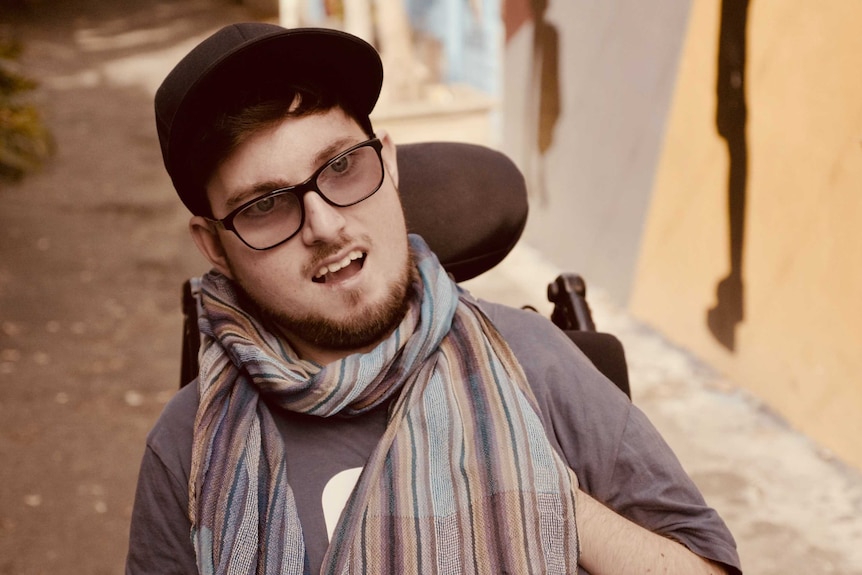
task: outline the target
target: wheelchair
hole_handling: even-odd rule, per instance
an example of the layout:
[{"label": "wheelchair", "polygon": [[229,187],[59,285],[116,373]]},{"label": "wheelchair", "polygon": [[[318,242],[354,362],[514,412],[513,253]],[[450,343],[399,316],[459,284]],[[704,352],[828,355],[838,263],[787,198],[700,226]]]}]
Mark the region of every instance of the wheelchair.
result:
[{"label": "wheelchair", "polygon": [[[467,281],[491,269],[503,260],[521,237],[528,214],[527,190],[523,175],[514,163],[502,153],[480,145],[452,142],[426,142],[399,145],[397,151],[400,193],[409,232],[421,235],[456,282]],[[597,331],[586,297],[586,283],[578,274],[562,274],[548,285],[548,300],[555,305],[550,318],[611,382],[630,397],[630,389],[624,347],[614,335]],[[180,387],[194,380],[198,371],[199,332],[197,327],[199,279],[193,278],[184,282],[182,297],[184,319]]]}]

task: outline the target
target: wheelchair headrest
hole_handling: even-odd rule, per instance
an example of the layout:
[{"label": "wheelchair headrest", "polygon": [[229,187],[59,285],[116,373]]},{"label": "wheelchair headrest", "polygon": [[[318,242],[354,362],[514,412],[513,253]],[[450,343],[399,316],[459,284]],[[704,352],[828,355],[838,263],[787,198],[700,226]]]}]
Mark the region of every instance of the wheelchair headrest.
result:
[{"label": "wheelchair headrest", "polygon": [[409,232],[420,234],[436,254],[447,271],[458,281],[470,279],[492,268],[510,252],[520,237],[525,225],[528,211],[525,181],[518,167],[504,154],[480,145],[450,142],[400,144],[397,149],[400,193]]}]

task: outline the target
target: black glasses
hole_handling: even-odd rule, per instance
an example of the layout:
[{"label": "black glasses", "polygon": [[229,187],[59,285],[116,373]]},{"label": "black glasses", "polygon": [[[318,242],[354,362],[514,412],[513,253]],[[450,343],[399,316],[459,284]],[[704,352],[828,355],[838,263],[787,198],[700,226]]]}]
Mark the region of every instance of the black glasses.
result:
[{"label": "black glasses", "polygon": [[221,219],[211,221],[234,233],[249,247],[256,250],[270,249],[284,243],[298,233],[304,223],[305,213],[303,196],[314,190],[331,206],[344,207],[354,205],[372,196],[382,185],[384,172],[381,154],[382,144],[379,139],[373,138],[354,146],[336,156],[323,165],[306,182],[293,186],[274,190],[243,204]]}]

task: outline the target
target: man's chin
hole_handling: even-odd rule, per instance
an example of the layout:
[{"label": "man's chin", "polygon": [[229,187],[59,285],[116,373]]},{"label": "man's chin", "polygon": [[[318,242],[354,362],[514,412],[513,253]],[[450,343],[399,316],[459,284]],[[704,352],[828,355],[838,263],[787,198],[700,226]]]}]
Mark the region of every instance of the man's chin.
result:
[{"label": "man's chin", "polygon": [[393,285],[391,290],[377,302],[363,304],[362,297],[351,297],[351,301],[343,302],[345,309],[338,318],[331,315],[332,309],[300,316],[279,310],[264,309],[264,313],[268,318],[288,340],[296,344],[306,344],[318,349],[339,352],[352,352],[368,350],[387,338],[397,327],[406,314],[416,293],[414,274],[408,273],[405,278]]},{"label": "man's chin", "polygon": [[341,352],[350,352],[372,348],[391,334],[401,321],[409,308],[409,298],[402,296],[396,301],[389,299],[376,305],[365,308],[357,308],[347,317],[336,319],[324,315],[300,317],[279,314],[271,316],[282,332],[291,340],[299,340],[316,348]]},{"label": "man's chin", "polygon": [[254,298],[246,291],[245,296],[257,310],[260,317],[288,340],[299,354],[304,346],[342,354],[369,350],[385,339],[395,330],[406,314],[416,296],[420,282],[412,253],[409,252],[401,277],[391,285],[389,290],[375,301],[367,302],[368,295],[359,291],[342,293],[342,301],[334,301],[326,308],[299,315],[290,310],[278,309]]}]

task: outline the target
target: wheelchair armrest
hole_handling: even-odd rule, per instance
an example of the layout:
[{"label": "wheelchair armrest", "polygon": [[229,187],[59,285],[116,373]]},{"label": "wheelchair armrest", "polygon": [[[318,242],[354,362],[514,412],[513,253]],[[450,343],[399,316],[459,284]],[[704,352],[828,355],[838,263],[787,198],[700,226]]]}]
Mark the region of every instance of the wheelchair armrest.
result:
[{"label": "wheelchair armrest", "polygon": [[551,319],[588,357],[596,367],[630,398],[631,397],[626,359],[623,346],[619,340],[612,334],[597,332],[586,297],[586,283],[580,275],[569,273],[559,275],[548,287],[547,292],[548,299],[554,306]]},{"label": "wheelchair armrest", "polygon": [[558,276],[548,287],[547,292],[548,300],[555,304],[551,319],[559,327],[564,330],[581,331],[596,331],[591,311],[586,299],[586,283],[580,275],[567,273]]}]

